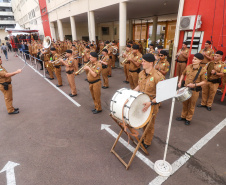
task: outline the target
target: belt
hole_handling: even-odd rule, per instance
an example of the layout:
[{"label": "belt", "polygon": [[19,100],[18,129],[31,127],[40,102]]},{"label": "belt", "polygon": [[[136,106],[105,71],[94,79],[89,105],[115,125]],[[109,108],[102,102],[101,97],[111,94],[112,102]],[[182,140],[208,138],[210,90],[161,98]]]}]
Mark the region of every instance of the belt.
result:
[{"label": "belt", "polygon": [[8,84],[8,85],[12,83],[10,82],[3,82],[5,83],[0,83],[1,85]]},{"label": "belt", "polygon": [[176,61],[179,63],[187,63],[187,61]]},{"label": "belt", "polygon": [[88,63],[88,61],[83,63],[86,63],[84,64]]},{"label": "belt", "polygon": [[87,81],[90,83],[88,84],[93,84],[101,80],[99,78],[98,80],[92,81],[93,82]]},{"label": "belt", "polygon": [[73,74],[74,70],[69,71],[71,70],[65,72],[68,74]]},{"label": "belt", "polygon": [[210,82],[216,84],[214,83],[219,83],[220,84],[221,83],[221,79],[219,77],[218,79],[208,80]]},{"label": "belt", "polygon": [[102,68],[104,69],[108,67],[108,65],[102,64]]},{"label": "belt", "polygon": [[53,66],[58,69],[61,67],[59,66]]},{"label": "belt", "polygon": [[133,72],[131,73],[135,72],[139,73],[140,71],[140,69],[138,69],[134,71],[133,70],[129,70],[129,72]]}]

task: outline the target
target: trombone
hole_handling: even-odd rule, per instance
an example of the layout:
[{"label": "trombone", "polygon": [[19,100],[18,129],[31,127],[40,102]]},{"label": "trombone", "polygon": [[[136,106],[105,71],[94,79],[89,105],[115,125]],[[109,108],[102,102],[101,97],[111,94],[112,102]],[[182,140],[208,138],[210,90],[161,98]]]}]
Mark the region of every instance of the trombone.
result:
[{"label": "trombone", "polygon": [[82,67],[77,71],[73,74],[77,75],[82,74],[84,71],[84,67],[89,65],[91,61],[88,62]]}]

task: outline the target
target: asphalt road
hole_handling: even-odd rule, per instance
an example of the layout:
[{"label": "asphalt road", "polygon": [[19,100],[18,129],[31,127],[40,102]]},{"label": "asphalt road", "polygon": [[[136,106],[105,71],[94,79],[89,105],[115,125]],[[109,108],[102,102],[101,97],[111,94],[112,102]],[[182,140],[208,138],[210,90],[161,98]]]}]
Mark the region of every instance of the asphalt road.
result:
[{"label": "asphalt road", "polygon": [[[0,175],[0,185],[13,185],[6,181],[14,175],[17,185],[120,185],[124,184],[129,185],[146,185],[153,181],[158,175],[154,170],[138,157],[136,157],[128,171],[110,151],[115,139],[107,130],[101,130],[101,124],[105,124],[110,125],[109,129],[118,134],[120,130],[119,128],[109,115],[110,111],[109,109],[111,97],[118,89],[130,86],[123,83],[124,77],[123,69],[113,69],[113,74],[110,80],[110,88],[102,91],[101,97],[103,112],[96,115],[92,114],[91,110],[94,106],[89,89],[88,84],[85,80],[85,74],[80,75],[75,78],[78,92],[78,96],[72,98],[82,106],[79,107],[74,104],[36,72],[27,65],[21,74],[14,76],[12,82],[13,88],[14,106],[20,108],[20,114],[16,115],[8,115],[6,110],[2,92],[0,95],[0,170],[2,170],[9,160],[20,165],[13,167],[14,172],[7,175],[5,170]],[[226,185],[226,161],[225,157],[226,149],[226,128],[224,127],[208,142],[171,176],[162,183],[165,185],[192,185],[196,184],[201,185],[213,184]],[[203,108],[196,108],[195,114],[190,126],[185,126],[183,122],[178,122],[174,119],[180,115],[182,107],[181,102],[176,102],[173,119],[168,151],[166,159],[171,165],[182,156],[195,144],[223,120],[226,118],[226,100],[222,103],[219,95],[216,95],[212,111],[210,112]],[[147,156],[141,151],[139,152],[152,162],[163,158],[165,144],[171,105],[171,99],[163,102],[157,117],[155,127],[155,135],[152,144],[147,150],[151,155]],[[10,52],[8,61],[7,62],[2,54],[3,66],[10,72],[22,67],[23,63],[19,57],[15,57]],[[115,149],[127,162],[132,153],[124,146],[120,142]],[[63,86],[59,88],[67,94],[71,92],[66,78],[65,69],[62,70]],[[122,138],[127,142],[127,136],[123,133]],[[57,84],[56,77],[51,83]],[[130,141],[130,145],[135,145]]]}]

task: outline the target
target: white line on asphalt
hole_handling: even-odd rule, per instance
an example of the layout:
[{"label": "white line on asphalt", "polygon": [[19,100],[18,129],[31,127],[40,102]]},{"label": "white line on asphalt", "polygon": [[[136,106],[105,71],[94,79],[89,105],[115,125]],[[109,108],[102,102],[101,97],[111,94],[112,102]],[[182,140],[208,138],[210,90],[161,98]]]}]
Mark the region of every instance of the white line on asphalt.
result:
[{"label": "white line on asphalt", "polygon": [[[139,158],[147,165],[152,169],[154,168],[154,165],[152,161],[151,161],[141,153],[138,151],[137,150],[136,156]],[[101,124],[101,130],[105,130],[104,129],[109,133],[115,138],[119,137],[118,136],[118,134],[117,134],[112,130],[108,127],[110,127],[110,125]],[[119,142],[125,146],[126,148],[132,152],[134,152],[135,148],[129,144],[125,140],[120,137]]]},{"label": "white line on asphalt", "polygon": [[[32,66],[31,65],[27,63],[27,65],[42,77],[44,77],[45,80],[57,90],[62,94],[69,100],[78,107],[82,106],[81,105],[69,96],[63,91],[59,88],[58,88],[51,82],[46,78],[38,71]],[[23,62],[23,60],[19,55],[19,57]]]},{"label": "white line on asphalt", "polygon": [[[195,153],[199,150],[205,145],[217,134],[226,126],[226,119],[225,119],[221,122],[207,134],[202,138],[195,144],[182,156],[176,161],[172,164],[172,168],[173,168],[172,174],[173,174],[189,160],[191,156],[195,155]],[[149,185],[160,185],[170,177],[157,176],[154,180],[149,183]]]}]

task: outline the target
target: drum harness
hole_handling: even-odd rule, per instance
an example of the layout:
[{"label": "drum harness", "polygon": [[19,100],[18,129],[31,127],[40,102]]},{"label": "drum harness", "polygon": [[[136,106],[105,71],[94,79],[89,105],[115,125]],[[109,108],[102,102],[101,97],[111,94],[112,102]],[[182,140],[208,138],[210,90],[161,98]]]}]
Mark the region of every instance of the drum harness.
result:
[{"label": "drum harness", "polygon": [[196,82],[197,79],[201,71],[202,67],[200,67],[193,81],[194,84],[195,82],[195,88],[190,88],[190,90],[198,92],[201,91],[202,88],[200,87],[202,86],[198,86],[197,88],[195,81]]}]

